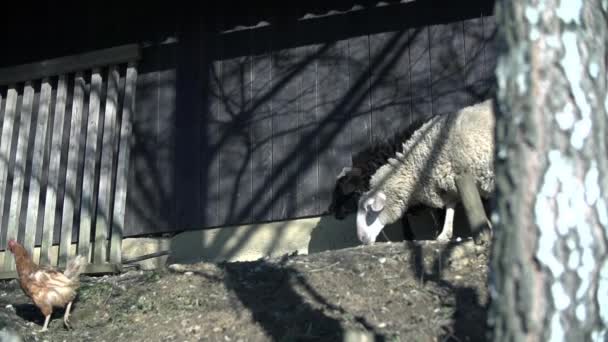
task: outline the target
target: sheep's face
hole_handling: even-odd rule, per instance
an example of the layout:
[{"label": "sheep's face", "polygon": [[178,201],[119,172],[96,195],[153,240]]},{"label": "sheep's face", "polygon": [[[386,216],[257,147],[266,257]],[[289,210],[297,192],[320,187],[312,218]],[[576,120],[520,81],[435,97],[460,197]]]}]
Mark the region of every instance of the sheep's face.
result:
[{"label": "sheep's face", "polygon": [[362,196],[359,201],[359,205],[357,213],[357,232],[359,240],[364,244],[368,245],[374,243],[378,235],[384,227],[384,225],[379,218],[380,214],[384,208],[386,200],[386,195],[380,191],[369,193]]}]

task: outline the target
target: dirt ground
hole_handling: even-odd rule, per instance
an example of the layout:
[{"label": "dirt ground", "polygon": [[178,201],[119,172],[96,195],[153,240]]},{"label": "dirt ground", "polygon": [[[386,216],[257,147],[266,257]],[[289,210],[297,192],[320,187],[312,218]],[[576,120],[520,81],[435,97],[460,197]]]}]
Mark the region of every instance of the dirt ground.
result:
[{"label": "dirt ground", "polygon": [[488,253],[485,247],[475,246],[471,241],[447,244],[426,241],[420,242],[386,243],[299,256],[293,255],[275,259],[265,259],[253,262],[177,265],[158,271],[129,271],[116,276],[83,277],[78,299],[73,308],[72,330],[65,330],[62,320],[63,310],[55,313],[48,332],[39,333],[44,318],[23,294],[15,280],[0,282],[0,341],[4,332],[15,331],[26,341],[307,341],[484,341],[487,298],[487,269]]}]

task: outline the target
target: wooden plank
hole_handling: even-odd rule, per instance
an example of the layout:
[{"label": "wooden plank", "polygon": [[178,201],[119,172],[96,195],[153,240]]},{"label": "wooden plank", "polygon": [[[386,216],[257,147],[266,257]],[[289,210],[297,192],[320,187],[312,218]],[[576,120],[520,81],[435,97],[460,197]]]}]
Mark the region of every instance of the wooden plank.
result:
[{"label": "wooden plank", "polygon": [[[132,128],[138,138],[133,147],[134,152],[131,156],[128,189],[129,187],[129,202],[125,220],[125,229],[132,234],[150,233],[156,230],[160,222],[161,204],[155,157],[160,148],[166,149],[170,147],[157,145],[157,133],[160,89],[161,85],[159,81],[159,55],[157,47],[146,51],[146,57],[138,67],[137,88],[137,97],[135,105],[136,112],[132,117]],[[123,83],[121,89],[125,90]],[[124,74],[122,79],[124,83]]]},{"label": "wooden plank", "polygon": [[[16,116],[18,94],[14,86],[10,86],[7,91],[6,99],[4,102],[4,115],[0,145],[0,224],[4,223],[4,210],[5,200],[8,196],[7,191],[8,174],[10,154],[12,148],[13,132]],[[6,244],[8,240],[5,235],[2,240],[3,242],[2,248],[6,250]]]},{"label": "wooden plank", "polygon": [[[325,53],[320,57],[318,69],[319,103],[319,120],[323,122],[321,129],[325,132],[320,137],[324,143],[319,143],[319,156],[320,160],[319,169],[319,205],[322,212],[326,211],[329,207],[336,177],[341,171],[343,167],[349,165],[352,150],[350,132],[347,124],[350,118],[349,110],[354,108],[353,104],[360,101],[361,92],[348,92],[349,83],[348,74],[348,42],[343,40],[337,42]],[[354,84],[350,87],[357,87],[366,88],[368,84],[360,85]]]},{"label": "wooden plank", "polygon": [[[347,63],[349,79],[349,88],[355,87],[362,83],[361,90],[358,94],[360,103],[350,114],[350,120],[348,126],[351,136],[352,152],[349,157],[369,145],[374,137],[383,137],[382,131],[376,132],[372,130],[372,117],[375,122],[383,119],[374,110],[372,101],[374,100],[371,87],[372,75],[379,77],[382,75],[374,75],[374,71],[379,72],[384,65],[381,61],[385,56],[370,55],[370,51],[378,52],[385,48],[383,42],[366,35],[364,36],[354,37],[348,40],[348,58]],[[349,159],[347,164],[343,166],[351,166],[351,160]],[[374,57],[374,64],[372,66],[372,57]],[[394,127],[398,121],[393,123]]]},{"label": "wooden plank", "polygon": [[205,132],[206,142],[202,146],[201,166],[206,168],[202,177],[201,190],[202,195],[201,202],[205,204],[201,211],[204,216],[203,224],[208,227],[221,225],[220,210],[222,195],[221,197],[220,184],[221,180],[220,167],[221,140],[224,126],[221,121],[222,91],[222,60],[213,62],[209,66],[208,115],[201,127]]},{"label": "wooden plank", "polygon": [[[299,89],[299,127],[300,139],[308,139],[308,137],[314,137],[318,127],[317,108],[318,104],[317,73],[318,62],[316,55],[322,47],[321,45],[307,45],[297,50],[302,60],[307,61],[303,69],[299,78],[300,85]],[[296,216],[301,217],[316,215],[320,213],[318,202],[319,186],[319,164],[317,140],[313,138],[310,143],[302,144],[303,148],[299,152],[304,156],[298,168],[298,172],[296,196],[297,201],[296,208]]]},{"label": "wooden plank", "polygon": [[[91,84],[88,105],[88,112],[85,147],[84,154],[84,164],[81,197],[80,214],[78,240],[78,254],[82,255],[88,258],[89,254],[93,216],[95,212],[96,198],[94,191],[95,185],[95,166],[97,158],[98,145],[98,134],[100,130],[100,111],[101,105],[100,101],[101,93],[101,89],[103,81],[100,69],[94,69],[91,76]],[[95,262],[100,262],[105,259],[105,248],[104,244],[95,244],[95,253],[94,258]],[[107,237],[107,232],[100,229],[96,229],[96,236],[102,236]]]},{"label": "wooden plank", "polygon": [[430,117],[432,115],[431,94],[431,73],[430,64],[429,31],[428,27],[413,29],[411,33],[410,56],[410,87],[412,91],[411,111],[413,120],[417,120]]},{"label": "wooden plank", "polygon": [[41,184],[43,177],[43,166],[44,150],[47,137],[47,133],[52,91],[49,79],[44,79],[41,84],[40,97],[36,127],[33,135],[35,133],[32,160],[32,167],[31,176],[29,182],[29,196],[27,204],[27,211],[23,246],[33,255],[36,233],[38,219]]},{"label": "wooden plank", "polygon": [[200,135],[202,122],[201,117],[203,112],[202,101],[202,67],[201,60],[202,56],[198,26],[191,22],[192,26],[187,27],[181,32],[184,36],[179,42],[176,82],[177,80],[176,101],[177,108],[174,121],[176,133],[174,149],[175,153],[175,172],[176,226],[186,229],[198,229],[202,215],[199,211],[201,207],[200,176],[201,165],[199,155],[201,143]]},{"label": "wooden plank", "polygon": [[89,264],[85,269],[84,273],[88,275],[94,275],[113,274],[120,273],[122,268],[120,264],[113,263],[111,264],[108,263],[104,264],[99,264],[95,263],[93,264]]},{"label": "wooden plank", "polygon": [[86,70],[109,65],[123,63],[141,58],[138,44],[128,44],[111,48],[75,55],[57,58],[39,62],[4,68],[0,68],[0,85],[12,84],[30,80],[34,80],[79,71]]},{"label": "wooden plank", "polygon": [[[412,90],[410,86],[410,68],[409,47],[412,34],[407,30],[377,34],[370,37],[370,50],[379,52],[372,57],[374,67],[372,72],[375,83],[372,89],[373,126],[370,132],[374,142],[382,142],[406,129],[411,121],[411,100]],[[360,143],[355,146],[365,146]]]},{"label": "wooden plank", "polygon": [[249,108],[251,96],[251,61],[249,57],[240,57],[223,61],[222,75],[223,95],[222,113],[226,128],[221,132],[226,135],[220,151],[221,189],[220,216],[222,224],[228,225],[249,222],[251,218],[251,186],[252,182],[251,173],[250,118]]},{"label": "wooden plank", "polygon": [[259,38],[252,36],[250,42],[250,49],[261,48],[263,52],[252,57],[252,73],[251,104],[253,108],[251,129],[252,167],[252,198],[255,199],[253,203],[253,222],[271,221],[272,213],[269,209],[272,199],[272,132],[272,97],[270,93],[272,89],[272,57],[270,50],[271,43],[269,37]]},{"label": "wooden plank", "polygon": [[53,237],[57,203],[57,197],[59,185],[61,154],[61,147],[63,135],[64,118],[66,113],[67,89],[67,83],[66,76],[63,75],[58,78],[57,92],[54,111],[52,135],[50,150],[49,167],[48,180],[46,194],[44,214],[43,237],[42,236],[40,263],[43,265],[50,265],[51,259],[51,249],[53,242]]},{"label": "wooden plank", "polygon": [[[98,233],[106,236],[105,241],[110,230],[111,218],[112,180],[114,156],[114,148],[117,128],[116,121],[118,101],[118,87],[120,75],[117,66],[111,66],[108,71],[107,82],[107,92],[105,100],[105,111],[103,125],[101,152],[98,199],[97,204],[97,211],[95,223],[96,241]],[[104,262],[106,254],[104,249],[96,244],[96,248],[94,260],[97,264]],[[90,234],[84,244],[79,237],[79,254],[88,256],[90,244]],[[86,250],[81,251],[81,246]],[[81,221],[81,230],[82,228],[82,219]]]},{"label": "wooden plank", "polygon": [[[19,228],[23,191],[24,193],[26,161],[32,115],[32,109],[35,92],[31,82],[27,82],[24,87],[20,118],[13,176],[12,190],[7,229],[7,240],[17,238]],[[12,257],[4,258],[4,270],[12,270],[15,266]]]},{"label": "wooden plank", "polygon": [[498,47],[497,33],[496,16],[488,16],[483,18],[484,39],[486,43],[484,47],[484,77],[486,80],[486,85],[489,89],[488,95],[496,90],[495,71],[497,65],[499,48]]},{"label": "wooden plank", "polygon": [[[0,88],[0,123],[3,122],[4,118],[6,101],[6,94],[5,89]],[[1,124],[0,126],[0,141],[1,139]]]},{"label": "wooden plank", "polygon": [[72,241],[72,229],[74,222],[75,205],[77,202],[77,180],[79,164],[79,157],[84,144],[84,140],[82,134],[82,123],[86,116],[83,110],[84,100],[85,82],[83,74],[79,72],[75,75],[70,127],[65,184],[65,191],[63,201],[63,210],[61,224],[61,232],[59,252],[58,265],[62,267],[66,265],[70,253],[69,248]]},{"label": "wooden plank", "polygon": [[[158,208],[158,223],[156,223],[157,231],[172,229],[176,226],[175,175],[175,146],[176,132],[174,123],[176,112],[177,99],[176,86],[177,79],[176,76],[176,50],[173,48],[164,53],[160,62],[160,68],[158,74],[158,105],[157,112],[155,133],[156,139],[156,155],[155,166],[158,191],[158,201],[156,204]],[[136,106],[135,110],[140,110]]]},{"label": "wooden plank", "polygon": [[16,279],[18,275],[16,271],[3,271],[1,272],[0,273],[0,280],[12,279]]},{"label": "wooden plank", "polygon": [[464,24],[465,66],[465,86],[469,94],[469,100],[467,105],[472,105],[475,103],[483,100],[485,96],[486,86],[483,82],[484,78],[484,54],[485,42],[483,28],[483,21],[482,17],[466,20]]},{"label": "wooden plank", "polygon": [[299,96],[301,83],[297,75],[299,57],[296,49],[290,49],[277,51],[273,53],[272,87],[277,90],[272,102],[272,150],[274,183],[272,187],[272,220],[279,220],[289,217],[296,212],[297,200],[297,171],[298,164],[296,147],[298,142],[298,114]]},{"label": "wooden plank", "polygon": [[253,154],[251,138],[252,118],[252,85],[253,81],[252,66],[252,57],[248,55],[239,58],[240,70],[239,82],[242,90],[237,91],[240,97],[240,109],[237,110],[237,122],[241,123],[238,137],[235,137],[239,142],[233,151],[244,156],[235,187],[237,195],[236,215],[234,223],[243,224],[252,222],[252,208],[254,201],[252,193],[253,180],[252,175],[252,166]]},{"label": "wooden plank", "polygon": [[[132,114],[134,110],[136,95],[137,69],[135,63],[131,63],[127,69],[126,75],[123,106],[120,121],[120,138],[115,185],[115,193],[113,213],[112,227],[110,239],[110,263],[117,264],[121,264],[121,250],[124,227],[126,207],[127,191],[130,155],[132,142]],[[96,244],[100,242],[96,238]]]},{"label": "wooden plank", "polygon": [[452,113],[466,106],[467,100],[464,81],[464,72],[465,58],[463,32],[463,22],[454,22],[454,23],[439,25],[434,25],[430,27],[431,64],[433,113],[441,115]]}]

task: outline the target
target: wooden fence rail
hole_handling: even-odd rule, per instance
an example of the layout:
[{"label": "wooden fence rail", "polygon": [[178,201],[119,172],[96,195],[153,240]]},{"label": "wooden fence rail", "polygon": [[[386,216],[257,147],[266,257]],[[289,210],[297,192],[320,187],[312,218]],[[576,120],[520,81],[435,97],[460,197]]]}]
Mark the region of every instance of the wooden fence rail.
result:
[{"label": "wooden fence rail", "polygon": [[21,242],[39,264],[63,267],[75,253],[86,256],[90,262],[87,273],[103,273],[119,271],[121,263],[121,245],[125,216],[128,168],[131,141],[131,125],[137,76],[137,61],[141,58],[137,44],[118,47],[9,68],[0,69],[0,118],[1,122],[0,149],[0,252],[0,279],[16,277],[14,259],[6,247],[11,238]]}]

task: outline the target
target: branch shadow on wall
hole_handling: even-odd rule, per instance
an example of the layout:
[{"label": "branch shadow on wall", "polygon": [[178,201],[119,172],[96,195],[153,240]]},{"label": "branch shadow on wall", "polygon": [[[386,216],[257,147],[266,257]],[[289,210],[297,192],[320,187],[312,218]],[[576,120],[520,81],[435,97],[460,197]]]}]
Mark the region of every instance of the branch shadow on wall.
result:
[{"label": "branch shadow on wall", "polygon": [[[309,284],[305,275],[285,263],[285,257],[282,262],[272,263],[261,260],[248,263],[248,268],[238,265],[234,267],[230,264],[225,264],[226,279],[224,280],[227,288],[235,293],[243,305],[251,311],[254,320],[260,324],[273,341],[291,340],[306,341],[344,341],[344,331],[341,321],[327,315],[327,311],[348,314],[343,308],[328,301]],[[386,341],[385,337],[377,332],[375,328],[363,317],[354,317],[355,321],[373,334],[374,341]]]},{"label": "branch shadow on wall", "polygon": [[[440,25],[450,22],[438,14],[432,22],[421,23],[412,13],[427,13],[431,10],[418,3],[407,4],[409,21],[400,16],[396,31],[384,36],[385,42],[369,53],[368,63],[339,52],[351,48],[355,42],[350,39],[360,33],[369,41],[368,32],[344,32],[332,35],[325,27],[344,27],[349,18],[313,20],[310,25],[322,22],[315,30],[300,30],[299,26],[257,29],[254,45],[249,32],[218,35],[205,35],[202,44],[196,34],[199,23],[186,24],[178,46],[169,44],[167,48],[175,49],[164,63],[178,66],[174,74],[163,79],[159,69],[155,71],[149,90],[157,103],[150,112],[138,107],[138,113],[155,112],[148,121],[143,116],[134,128],[136,165],[131,179],[137,189],[130,188],[129,204],[133,214],[131,224],[140,233],[171,231],[175,226],[185,230],[252,222],[248,231],[235,242],[231,232],[219,230],[212,241],[200,241],[199,249],[224,249],[226,258],[236,255],[246,244],[259,224],[296,216],[301,217],[314,216],[324,212],[329,203],[334,178],[361,146],[377,141],[385,131],[374,132],[371,123],[375,113],[391,110],[398,115],[406,107],[410,122],[416,116],[440,115],[464,104],[482,98],[485,80],[472,76],[466,83],[469,72],[462,66],[434,64],[430,61],[432,46],[420,50],[411,48],[413,42],[433,34],[421,25]],[[427,63],[427,69],[414,69],[402,78],[409,84],[407,93],[399,88],[399,79],[390,77],[405,54],[410,65]],[[162,93],[156,89],[163,82],[174,83],[173,113],[160,106]],[[279,224],[277,231],[265,252],[270,255],[283,238],[284,224]],[[174,115],[176,122],[163,128],[161,115]],[[257,319],[273,334],[272,322],[262,314]],[[453,92],[448,82],[459,82],[460,93]],[[163,163],[174,164],[176,169],[168,172]],[[380,97],[369,89],[386,89]],[[446,73],[430,73],[437,66]],[[245,290],[232,284],[235,294]],[[167,157],[158,157],[158,150],[166,151]],[[358,130],[357,140],[347,131]],[[268,67],[271,75],[260,80]],[[167,139],[159,139],[160,132],[167,133]],[[437,58],[437,64],[451,60]],[[139,87],[139,97],[147,90]],[[404,22],[414,23],[404,29]],[[316,72],[310,80],[310,69]],[[317,191],[309,191],[312,183]]]}]

